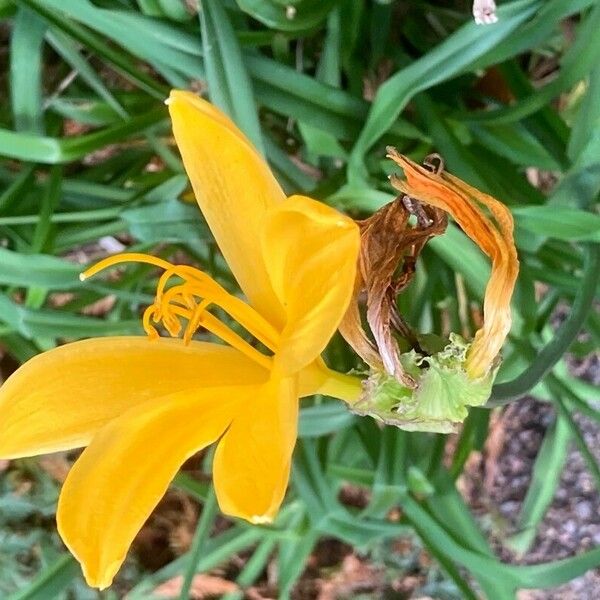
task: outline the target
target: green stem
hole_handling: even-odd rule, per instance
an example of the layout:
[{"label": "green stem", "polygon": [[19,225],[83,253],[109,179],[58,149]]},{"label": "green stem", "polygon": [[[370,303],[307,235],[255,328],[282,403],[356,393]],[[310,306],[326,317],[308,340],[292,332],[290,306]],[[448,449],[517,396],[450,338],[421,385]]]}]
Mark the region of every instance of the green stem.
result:
[{"label": "green stem", "polygon": [[317,393],[336,398],[346,402],[350,407],[359,400],[363,390],[362,381],[358,376],[343,374],[333,370],[328,369],[327,379],[323,382]]},{"label": "green stem", "polygon": [[593,304],[600,274],[600,245],[587,245],[585,249],[585,258],[581,284],[569,316],[556,333],[554,337],[538,354],[526,370],[513,380],[495,385],[492,390],[492,396],[485,406],[490,408],[504,405],[525,394],[537,384],[556,364],[568,349],[583,325]]}]

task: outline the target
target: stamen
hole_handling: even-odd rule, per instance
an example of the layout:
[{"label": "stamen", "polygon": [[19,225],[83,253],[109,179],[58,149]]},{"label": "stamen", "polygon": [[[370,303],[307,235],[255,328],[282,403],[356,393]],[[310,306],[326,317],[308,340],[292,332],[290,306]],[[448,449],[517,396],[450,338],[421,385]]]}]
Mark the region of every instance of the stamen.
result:
[{"label": "stamen", "polygon": [[[89,268],[79,276],[82,281],[109,267],[128,262],[137,262],[151,265],[165,270],[158,280],[154,304],[144,311],[142,322],[144,330],[151,339],[157,339],[159,334],[154,324],[161,322],[172,337],[178,337],[182,330],[181,318],[188,320],[183,335],[183,342],[188,344],[199,327],[203,327],[265,368],[271,369],[273,359],[263,354],[207,310],[212,305],[222,308],[228,315],[237,321],[254,337],[273,352],[279,343],[279,334],[274,327],[252,308],[240,299],[230,294],[218,283],[208,275],[189,265],[174,265],[163,259],[140,253],[111,255]],[[180,277],[184,283],[165,289],[172,276]]]},{"label": "stamen", "polygon": [[102,260],[90,267],[80,274],[80,280],[84,281],[103,270],[112,266],[129,262],[135,262],[149,264],[167,270],[173,269],[173,265],[167,261],[160,258],[145,254],[139,253],[123,253],[110,256]]},{"label": "stamen", "polygon": [[155,316],[156,310],[155,305],[151,305],[144,311],[142,323],[144,330],[148,336],[151,340],[155,340],[160,337],[158,332],[155,327],[151,323],[151,319]]},{"label": "stamen", "polygon": [[271,358],[263,354],[251,345],[241,337],[211,314],[207,312],[202,316],[200,323],[203,327],[223,340],[265,368],[271,370],[273,362]]},{"label": "stamen", "polygon": [[186,344],[190,342],[194,333],[200,326],[203,315],[207,310],[211,303],[210,300],[205,299],[198,304],[193,310],[186,329],[183,338]]}]

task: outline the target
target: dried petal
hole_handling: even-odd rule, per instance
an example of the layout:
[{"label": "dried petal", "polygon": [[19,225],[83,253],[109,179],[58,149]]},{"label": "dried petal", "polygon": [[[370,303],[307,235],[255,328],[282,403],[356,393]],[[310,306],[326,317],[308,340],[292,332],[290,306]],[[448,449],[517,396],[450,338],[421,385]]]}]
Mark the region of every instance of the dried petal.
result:
[{"label": "dried petal", "polygon": [[[399,358],[400,350],[394,334],[398,333],[414,348],[419,349],[419,343],[415,334],[397,311],[396,297],[411,282],[418,256],[428,239],[444,232],[447,222],[445,212],[433,206],[423,206],[413,198],[399,196],[396,200],[383,207],[369,218],[359,223],[361,231],[361,246],[359,262],[359,274],[352,303],[340,328],[341,333],[358,354],[375,370],[384,369],[401,383],[413,389],[416,385],[413,377],[406,373]],[[359,298],[362,291],[366,293],[366,318],[375,342],[373,345],[362,326],[359,307]],[[410,215],[417,215],[417,222],[415,226],[409,224]]]}]

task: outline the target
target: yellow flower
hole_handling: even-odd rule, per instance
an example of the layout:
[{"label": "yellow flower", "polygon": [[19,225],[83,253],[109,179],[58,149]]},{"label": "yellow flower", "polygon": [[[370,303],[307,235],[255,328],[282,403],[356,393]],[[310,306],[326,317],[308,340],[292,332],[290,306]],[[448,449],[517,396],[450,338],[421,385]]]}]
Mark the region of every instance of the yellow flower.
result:
[{"label": "yellow flower", "polygon": [[[87,446],[64,482],[57,511],[58,528],[63,540],[80,563],[90,586],[107,587],[122,564],[132,540],[166,490],[181,464],[200,449],[218,441],[212,469],[216,493],[222,512],[258,523],[270,522],[276,514],[286,490],[297,427],[299,397],[320,392],[351,401],[361,392],[356,379],[330,371],[319,357],[338,325],[352,296],[359,245],[359,230],[353,221],[321,203],[299,195],[286,198],[263,159],[230,120],[216,108],[188,92],[173,91],[168,101],[174,134],[201,210],[249,303],[243,302],[201,271],[145,255],[121,255],[108,258],[84,273],[83,279],[113,264],[129,261],[147,262],[165,270],[158,284],[155,302],[144,313],[144,327],[150,336],[92,339],[68,344],[35,357],[14,373],[0,389],[0,458],[14,458]],[[208,311],[217,306],[247,331],[244,337]],[[227,344],[191,341],[199,326],[211,332]],[[154,326],[161,323],[174,338],[182,331],[183,339],[160,338]],[[174,276],[178,282],[166,286]]]}]

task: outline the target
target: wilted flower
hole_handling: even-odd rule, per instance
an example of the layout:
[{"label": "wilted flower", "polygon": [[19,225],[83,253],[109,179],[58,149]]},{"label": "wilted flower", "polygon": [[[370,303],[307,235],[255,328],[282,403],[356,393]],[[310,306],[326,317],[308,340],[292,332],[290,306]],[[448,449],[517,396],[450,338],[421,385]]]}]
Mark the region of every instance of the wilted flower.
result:
[{"label": "wilted flower", "polygon": [[[422,167],[389,147],[388,156],[403,168],[406,179],[391,176],[392,184],[402,195],[370,219],[361,224],[362,240],[357,283],[353,300],[340,328],[344,336],[372,369],[364,393],[353,409],[357,412],[373,416],[406,429],[451,432],[467,415],[466,406],[482,405],[488,399],[499,362],[499,353],[511,326],[510,301],[518,272],[518,261],[513,239],[513,222],[509,210],[501,203],[446,172],[431,159]],[[469,236],[492,260],[492,269],[484,300],[484,324],[470,343],[453,333],[439,348],[427,347],[398,314],[395,302],[396,296],[407,284],[413,272],[416,257],[428,239],[443,232],[446,225],[444,213],[450,214]],[[361,324],[358,299],[361,291],[367,292],[367,318],[375,344],[370,341]],[[399,334],[411,348],[401,353],[394,334]],[[416,225],[409,226],[409,214],[416,215]],[[400,264],[400,275],[393,281]]]}]

